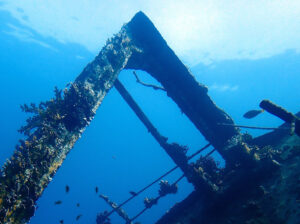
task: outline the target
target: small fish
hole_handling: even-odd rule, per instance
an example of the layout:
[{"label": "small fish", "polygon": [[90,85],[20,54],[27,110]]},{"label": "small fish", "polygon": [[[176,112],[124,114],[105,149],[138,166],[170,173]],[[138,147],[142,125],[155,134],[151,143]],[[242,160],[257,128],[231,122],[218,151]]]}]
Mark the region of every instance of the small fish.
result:
[{"label": "small fish", "polygon": [[132,191],[128,192],[133,196],[136,196],[138,194],[136,192]]},{"label": "small fish", "polygon": [[112,155],[112,159],[116,160],[116,156],[114,155]]},{"label": "small fish", "polygon": [[78,207],[80,207],[80,204],[78,203],[75,205]]},{"label": "small fish", "polygon": [[60,220],[60,224],[63,224],[64,222],[64,220]]},{"label": "small fish", "polygon": [[263,110],[251,110],[247,112],[242,116],[245,118],[250,119],[255,117],[265,111]]},{"label": "small fish", "polygon": [[95,188],[95,192],[98,193],[98,189],[99,190],[97,186]]},{"label": "small fish", "polygon": [[55,200],[54,204],[57,205],[61,204],[63,202],[60,200],[56,201]]},{"label": "small fish", "polygon": [[65,188],[66,192],[67,193],[68,193],[70,189],[70,188],[67,184]]},{"label": "small fish", "polygon": [[82,214],[81,214],[76,217],[76,221],[78,221],[82,216]]}]

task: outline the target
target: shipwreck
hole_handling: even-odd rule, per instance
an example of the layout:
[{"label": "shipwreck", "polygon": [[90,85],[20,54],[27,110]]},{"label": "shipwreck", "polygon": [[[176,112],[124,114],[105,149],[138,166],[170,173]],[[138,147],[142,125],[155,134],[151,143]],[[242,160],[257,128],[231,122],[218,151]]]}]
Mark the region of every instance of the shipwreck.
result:
[{"label": "shipwreck", "polygon": [[[132,192],[131,198],[118,205],[103,194],[102,199],[112,206],[112,210],[99,213],[96,223],[110,223],[109,216],[115,211],[124,219],[124,223],[133,223],[138,216],[159,202],[159,198],[177,191],[177,182],[170,183],[161,179],[175,169],[181,169],[184,175],[178,179],[186,178],[194,187],[194,191],[183,201],[175,205],[158,220],[156,224],[191,224],[210,223],[231,224],[236,223],[259,224],[273,224],[280,223],[295,224],[300,222],[300,125],[299,114],[295,115],[266,100],[260,103],[261,108],[277,116],[285,122],[282,126],[267,134],[255,138],[241,133],[230,116],[216,105],[208,95],[207,87],[197,82],[191,73],[170,48],[153,24],[144,13],[139,12],[115,35],[109,39],[96,58],[86,66],[80,75],[63,91],[55,89],[55,97],[47,102],[22,106],[23,110],[34,114],[20,130],[27,136],[27,140],[21,140],[10,159],[2,167],[0,179],[0,224],[27,223],[34,214],[36,208],[35,204],[82,133],[92,120],[103,99],[111,88],[115,87],[150,133],[175,163],[174,168],[138,192]],[[171,142],[159,132],[118,79],[118,75],[122,69],[143,70],[156,79],[162,86],[149,86],[165,91],[201,133],[209,143],[193,155],[187,155],[185,147]],[[142,192],[160,180],[160,189],[158,198],[144,198],[145,207],[136,217],[129,217],[121,207]],[[201,158],[193,164],[188,161],[208,146],[219,153],[227,163],[225,168],[218,168],[209,154]]]}]

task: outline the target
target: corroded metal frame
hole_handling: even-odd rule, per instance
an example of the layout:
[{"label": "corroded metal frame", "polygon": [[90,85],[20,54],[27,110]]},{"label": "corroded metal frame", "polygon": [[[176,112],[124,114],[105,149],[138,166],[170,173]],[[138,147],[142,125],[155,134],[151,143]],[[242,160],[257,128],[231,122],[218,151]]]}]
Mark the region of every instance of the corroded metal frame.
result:
[{"label": "corroded metal frame", "polygon": [[[0,223],[27,223],[35,211],[35,203],[45,189],[75,143],[92,120],[97,109],[108,92],[113,86],[121,70],[126,69],[139,69],[147,72],[161,83],[167,93],[187,116],[208,141],[212,144],[229,164],[238,161],[244,163],[252,162],[258,160],[247,146],[242,143],[240,132],[233,126],[219,126],[218,123],[233,124],[233,120],[223,111],[217,107],[207,94],[207,88],[203,85],[198,83],[189,71],[170,48],[149,19],[143,13],[139,11],[130,22],[124,25],[119,33],[109,40],[94,60],[88,64],[70,87],[64,91],[63,97],[58,92],[56,98],[50,101],[45,105],[24,109],[33,111],[37,114],[29,121],[30,125],[26,126],[23,131],[28,134],[28,139],[21,142],[10,159],[4,165],[0,179]],[[235,153],[231,154],[233,148],[238,148]]]}]

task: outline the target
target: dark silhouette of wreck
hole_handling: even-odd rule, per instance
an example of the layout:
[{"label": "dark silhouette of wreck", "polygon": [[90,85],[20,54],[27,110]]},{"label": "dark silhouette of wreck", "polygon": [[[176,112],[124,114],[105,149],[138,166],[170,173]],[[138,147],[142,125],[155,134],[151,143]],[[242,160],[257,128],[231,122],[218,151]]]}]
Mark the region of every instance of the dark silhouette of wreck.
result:
[{"label": "dark silhouette of wreck", "polygon": [[[289,127],[295,125],[295,133],[299,135],[299,118],[268,102],[264,104],[267,110],[286,121],[282,127],[268,134],[253,139],[248,135],[241,134],[229,115],[216,106],[207,94],[207,87],[199,83],[195,79],[170,48],[151,22],[143,13],[139,11],[131,21],[123,26],[120,32],[108,40],[94,61],[90,63],[70,86],[63,91],[55,89],[55,98],[39,105],[22,106],[23,111],[33,113],[32,117],[27,120],[27,124],[19,130],[28,136],[27,140],[20,142],[11,158],[6,162],[1,171],[0,184],[0,223],[27,223],[35,211],[35,203],[49,183],[78,138],[91,121],[107,92],[114,86],[119,92],[160,145],[172,159],[176,165],[175,169],[180,168],[190,183],[196,188],[186,199],[176,205],[159,220],[157,224],[240,223],[254,224],[263,223],[299,223],[300,217],[299,203],[300,199],[300,157],[300,140],[298,135],[290,135]],[[184,147],[176,143],[169,143],[166,138],[160,134],[117,78],[122,69],[132,69],[146,71],[162,85],[163,89],[202,134],[213,148],[219,152],[226,162],[225,169],[219,169],[210,157],[201,158],[195,163],[190,163]],[[113,208],[112,212],[106,212],[97,217],[100,222],[109,223],[108,216],[113,212],[118,212],[130,224],[135,218],[129,218],[121,208],[106,197],[102,196]],[[177,191],[175,185],[161,180],[160,197]],[[145,200],[145,209],[151,208],[160,198]],[[132,192],[132,198],[139,192]]]}]

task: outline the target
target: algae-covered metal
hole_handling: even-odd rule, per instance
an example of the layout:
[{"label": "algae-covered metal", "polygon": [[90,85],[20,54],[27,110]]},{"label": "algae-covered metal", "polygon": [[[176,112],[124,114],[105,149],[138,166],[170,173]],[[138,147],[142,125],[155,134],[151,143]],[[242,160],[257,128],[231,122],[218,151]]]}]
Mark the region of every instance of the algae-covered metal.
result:
[{"label": "algae-covered metal", "polygon": [[[212,174],[208,172],[208,178],[218,183],[220,192],[218,196],[206,201],[200,191],[193,191],[188,197],[168,211],[156,224],[184,224],[203,223],[226,224],[246,223],[249,224],[294,224],[299,223],[300,211],[300,184],[299,180],[300,172],[300,138],[296,135],[291,136],[288,129],[278,129],[272,132],[253,139],[249,139],[248,143],[251,147],[255,147],[263,162],[263,172],[255,173],[251,175],[244,173],[240,176],[238,169],[228,169],[213,171],[217,168],[212,169]],[[269,167],[268,158],[278,161],[278,167]],[[209,170],[205,167],[213,167],[208,164],[201,164],[202,168]],[[284,128],[289,124],[283,124]]]},{"label": "algae-covered metal", "polygon": [[33,117],[28,119],[26,125],[19,130],[29,136],[25,141],[21,141],[11,158],[7,160],[2,169],[2,174],[0,178],[0,223],[26,223],[34,213],[35,209],[35,202],[39,197],[65,159],[67,154],[86,127],[94,117],[96,110],[109,90],[110,90],[119,73],[124,67],[133,50],[137,50],[132,43],[125,26],[120,32],[108,41],[94,61],[88,65],[69,88],[65,90],[62,97],[60,92],[56,89],[56,97],[45,103],[41,103],[38,107],[32,104],[31,106],[23,106],[24,111],[34,113]]},{"label": "algae-covered metal", "polygon": [[127,24],[122,27],[121,31],[108,41],[99,54],[83,71],[69,88],[63,91],[63,96],[57,89],[55,98],[38,106],[33,105],[22,107],[25,111],[34,113],[33,117],[28,120],[28,124],[20,129],[29,136],[25,141],[21,141],[13,155],[4,165],[0,179],[0,223],[26,223],[34,213],[36,201],[42,193],[74,144],[86,127],[90,123],[107,92],[112,88],[117,77],[122,69],[140,69],[146,71],[161,83],[167,93],[187,116],[208,141],[214,146],[229,164],[255,163],[259,159],[253,151],[243,143],[237,128],[233,126],[220,126],[219,123],[233,124],[233,120],[223,111],[217,107],[207,94],[207,88],[203,85],[198,83],[189,71],[169,47],[152,23],[141,11]]}]

